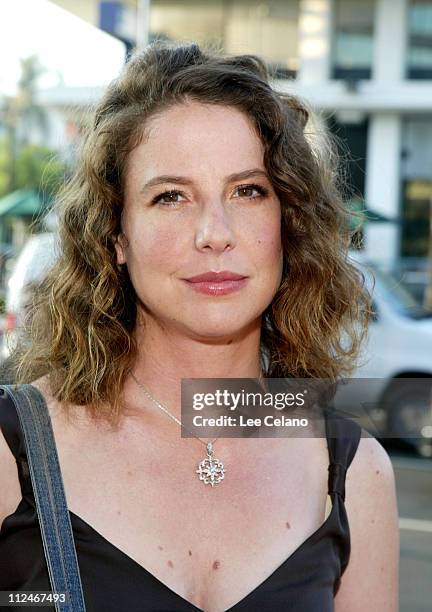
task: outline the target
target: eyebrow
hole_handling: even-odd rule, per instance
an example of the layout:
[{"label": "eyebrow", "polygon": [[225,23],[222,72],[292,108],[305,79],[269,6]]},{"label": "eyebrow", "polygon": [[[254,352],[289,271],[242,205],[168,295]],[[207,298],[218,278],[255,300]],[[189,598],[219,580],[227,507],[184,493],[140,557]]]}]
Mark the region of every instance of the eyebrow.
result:
[{"label": "eyebrow", "polygon": [[[184,185],[188,185],[193,184],[194,181],[190,178],[181,176],[169,175],[160,175],[151,179],[143,185],[140,191],[142,194],[146,189],[160,184],[169,183],[174,183]],[[228,183],[240,180],[244,180],[256,176],[261,176],[269,179],[267,172],[259,168],[255,168],[232,174],[226,177],[226,182]]]}]

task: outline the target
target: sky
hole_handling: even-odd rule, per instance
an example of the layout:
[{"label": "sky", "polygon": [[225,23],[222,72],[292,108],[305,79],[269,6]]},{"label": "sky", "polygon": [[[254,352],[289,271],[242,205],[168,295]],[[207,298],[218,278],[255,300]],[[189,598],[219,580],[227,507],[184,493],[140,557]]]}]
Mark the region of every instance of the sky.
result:
[{"label": "sky", "polygon": [[16,89],[16,82],[19,77],[20,67],[19,59],[35,54],[39,56],[41,64],[49,70],[40,82],[41,87],[54,87],[63,79],[65,86],[104,86],[118,74],[124,62],[125,50],[123,43],[57,6],[47,0],[0,0],[0,94],[12,95]]}]

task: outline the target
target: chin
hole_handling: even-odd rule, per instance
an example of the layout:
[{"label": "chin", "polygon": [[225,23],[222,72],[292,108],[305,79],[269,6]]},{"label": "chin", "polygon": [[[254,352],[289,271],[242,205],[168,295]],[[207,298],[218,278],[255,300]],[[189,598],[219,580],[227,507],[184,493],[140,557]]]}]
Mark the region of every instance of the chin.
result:
[{"label": "chin", "polygon": [[240,321],[233,321],[228,315],[217,321],[212,321],[210,317],[201,325],[199,326],[191,324],[189,328],[198,338],[213,340],[220,339],[222,343],[225,340],[231,340],[237,336],[241,336],[251,330],[256,325],[260,325],[260,319],[244,319]]}]

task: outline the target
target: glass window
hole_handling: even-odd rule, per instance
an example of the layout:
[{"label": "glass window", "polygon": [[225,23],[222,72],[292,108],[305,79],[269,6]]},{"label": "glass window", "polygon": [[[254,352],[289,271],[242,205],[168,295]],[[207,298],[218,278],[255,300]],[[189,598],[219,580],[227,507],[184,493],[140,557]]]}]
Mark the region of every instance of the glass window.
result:
[{"label": "glass window", "polygon": [[432,213],[432,115],[406,117],[403,124],[402,139],[402,155],[401,168],[402,190],[402,212],[401,252],[403,256],[426,257],[428,250],[430,227],[430,221]]},{"label": "glass window", "polygon": [[371,77],[371,72],[373,56],[373,44],[375,0],[335,0],[334,5],[333,67],[333,78],[353,78],[366,79]]},{"label": "glass window", "polygon": [[432,0],[411,0],[409,5],[408,14],[408,39],[407,66],[408,77],[414,79],[432,79]]},{"label": "glass window", "polygon": [[430,231],[429,227],[432,210],[431,204],[432,200],[432,180],[406,180],[403,189],[403,199],[401,243],[401,255],[408,257],[426,257],[428,253]]},{"label": "glass window", "polygon": [[205,3],[200,0],[154,0],[152,4],[150,26],[152,38],[164,38],[177,41],[194,41],[200,44],[211,45],[222,48],[227,54],[254,53],[264,58],[280,77],[294,76],[297,69],[298,59],[298,30],[299,0],[269,0],[265,2],[250,0],[209,0]]}]

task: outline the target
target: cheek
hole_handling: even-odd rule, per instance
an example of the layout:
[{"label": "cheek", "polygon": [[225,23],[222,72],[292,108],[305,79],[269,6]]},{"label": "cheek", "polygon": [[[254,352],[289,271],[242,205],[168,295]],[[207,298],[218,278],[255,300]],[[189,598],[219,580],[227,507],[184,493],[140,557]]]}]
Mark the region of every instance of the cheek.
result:
[{"label": "cheek", "polygon": [[282,249],[280,225],[276,223],[272,224],[263,225],[256,237],[256,242],[258,255],[263,264],[266,263],[271,264],[280,260],[282,253]]},{"label": "cheek", "polygon": [[130,241],[130,254],[140,269],[144,268],[165,269],[170,266],[175,266],[175,262],[178,261],[183,247],[182,246],[181,236],[176,229],[174,224],[165,227],[159,224],[157,228],[150,227],[140,230],[137,227]]}]

